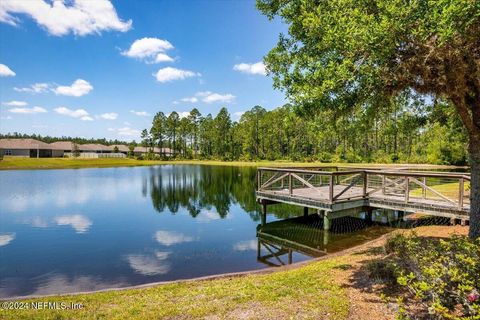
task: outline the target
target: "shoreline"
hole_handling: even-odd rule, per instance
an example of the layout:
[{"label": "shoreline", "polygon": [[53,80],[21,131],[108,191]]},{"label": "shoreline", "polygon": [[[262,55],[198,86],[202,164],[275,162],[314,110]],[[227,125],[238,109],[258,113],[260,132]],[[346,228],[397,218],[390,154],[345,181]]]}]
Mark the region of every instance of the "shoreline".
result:
[{"label": "shoreline", "polygon": [[[377,248],[382,247],[390,236],[398,232],[408,234],[415,233],[419,236],[445,238],[454,235],[466,235],[469,227],[461,226],[433,226],[395,230],[370,241],[332,254],[278,268],[271,268],[223,274],[164,282],[159,282],[120,288],[110,288],[85,292],[5,298],[0,300],[4,302],[12,301],[30,304],[37,302],[60,303],[67,301],[82,305],[82,309],[43,309],[42,314],[43,319],[74,318],[96,319],[100,315],[106,318],[117,318],[144,319],[154,317],[159,319],[184,318],[206,318],[219,319],[242,318],[246,314],[253,315],[257,318],[269,318],[282,319],[295,314],[310,318],[333,319],[393,319],[396,310],[385,303],[378,288],[374,287],[374,280],[368,277],[363,268],[372,261],[380,257]],[[32,308],[21,310],[4,310],[0,315],[23,318],[39,316],[38,310]],[[366,286],[371,286],[372,290],[362,290]],[[140,312],[140,308],[146,305],[150,306]]]},{"label": "shoreline", "polygon": [[180,284],[193,282],[208,281],[230,278],[238,278],[253,275],[259,275],[268,274],[297,269],[313,263],[338,257],[354,253],[361,250],[369,247],[373,244],[385,240],[397,230],[392,230],[392,231],[382,235],[379,237],[358,245],[336,252],[307,260],[297,262],[279,267],[268,267],[260,269],[256,269],[243,271],[224,273],[174,280],[160,281],[142,284],[123,287],[116,287],[87,291],[83,291],[67,293],[58,293],[42,295],[14,296],[14,297],[0,298],[0,301],[23,300],[37,299],[49,297],[53,297],[87,295],[98,293],[123,291],[130,290],[143,289],[172,284]]},{"label": "shoreline", "polygon": [[314,162],[297,162],[281,160],[267,161],[231,161],[209,160],[145,160],[109,158],[97,159],[81,159],[59,158],[19,158],[7,157],[0,161],[0,170],[40,170],[63,169],[102,168],[129,167],[157,166],[162,165],[176,165],[180,164],[189,165],[205,165],[228,166],[241,166],[256,167],[267,166],[280,167],[284,166],[301,167],[318,167],[322,166],[327,167],[333,166],[346,167],[359,167],[384,168],[382,167],[421,169],[440,169],[447,170],[451,169],[455,170],[462,169],[467,170],[470,168],[466,166],[428,164],[394,163],[387,164],[377,163],[336,163]]}]

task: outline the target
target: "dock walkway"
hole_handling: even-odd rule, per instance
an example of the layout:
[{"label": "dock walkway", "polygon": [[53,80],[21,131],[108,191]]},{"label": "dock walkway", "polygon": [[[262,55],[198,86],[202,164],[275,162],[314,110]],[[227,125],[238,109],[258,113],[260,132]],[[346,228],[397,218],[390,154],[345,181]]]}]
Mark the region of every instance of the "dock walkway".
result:
[{"label": "dock walkway", "polygon": [[469,196],[470,175],[465,173],[441,172],[427,172],[396,170],[351,169],[343,170],[335,168],[332,172],[320,167],[307,169],[291,168],[259,168],[257,174],[257,201],[264,206],[264,212],[267,205],[278,203],[285,203],[304,207],[307,212],[309,207],[315,209],[327,218],[336,218],[360,211],[371,212],[375,208],[388,209],[405,212],[419,212],[430,215],[447,217],[465,222],[469,220],[470,201]]}]

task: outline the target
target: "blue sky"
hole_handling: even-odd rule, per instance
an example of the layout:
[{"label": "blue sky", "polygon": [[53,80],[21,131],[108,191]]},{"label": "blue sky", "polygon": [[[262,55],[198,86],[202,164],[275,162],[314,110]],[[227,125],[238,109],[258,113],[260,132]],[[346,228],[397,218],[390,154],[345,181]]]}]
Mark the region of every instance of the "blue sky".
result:
[{"label": "blue sky", "polygon": [[256,10],[254,1],[152,1],[131,1],[81,0],[52,3],[46,0],[1,0],[0,5],[0,116],[0,132],[35,133],[44,135],[118,138],[125,140],[138,139],[139,131],[149,126],[154,112],[187,112],[196,106],[204,115],[211,112],[214,116],[223,105],[230,111],[234,120],[238,120],[240,113],[258,104],[270,110],[285,103],[283,94],[272,89],[272,80],[263,73],[262,57],[275,45],[280,32],[285,32],[286,27],[278,21],[270,21]]}]

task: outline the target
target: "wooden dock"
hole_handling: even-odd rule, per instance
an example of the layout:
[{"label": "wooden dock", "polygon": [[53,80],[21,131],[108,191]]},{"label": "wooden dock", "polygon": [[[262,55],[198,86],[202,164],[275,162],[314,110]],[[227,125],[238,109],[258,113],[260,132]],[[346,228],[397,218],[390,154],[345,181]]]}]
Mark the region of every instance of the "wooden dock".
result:
[{"label": "wooden dock", "polygon": [[266,218],[267,205],[278,203],[285,203],[304,207],[307,213],[309,208],[313,208],[325,218],[325,229],[329,228],[329,220],[359,212],[366,212],[368,217],[374,209],[389,209],[409,213],[419,212],[430,215],[448,217],[454,222],[458,220],[464,223],[468,223],[470,206],[469,193],[470,175],[465,173],[439,172],[411,172],[403,170],[389,170],[351,169],[343,170],[328,168],[329,172],[320,167],[307,169],[291,168],[258,168],[256,200],[263,205],[263,210]]}]

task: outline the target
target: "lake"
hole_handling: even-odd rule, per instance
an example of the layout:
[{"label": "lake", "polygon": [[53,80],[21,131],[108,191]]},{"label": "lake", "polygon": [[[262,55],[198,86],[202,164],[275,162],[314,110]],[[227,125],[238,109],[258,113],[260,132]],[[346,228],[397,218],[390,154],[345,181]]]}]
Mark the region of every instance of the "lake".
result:
[{"label": "lake", "polygon": [[[307,218],[294,218],[303,214],[302,209],[284,205],[270,206],[266,225],[262,228],[260,210],[255,198],[256,169],[251,167],[184,165],[165,165],[152,167],[109,168],[93,169],[0,171],[0,297],[9,297],[86,291],[136,285],[154,282],[189,278],[224,273],[252,270],[283,264],[269,251],[279,249],[279,253],[286,253],[288,257],[285,263],[297,262],[364,242],[387,232],[390,228],[379,226],[367,226],[359,219],[344,220],[327,233],[316,227],[319,221],[314,214]],[[257,227],[267,238],[257,239]],[[282,244],[277,243],[278,238],[287,240]],[[296,242],[302,242],[304,246],[294,247]],[[305,250],[305,244],[313,249]]]}]

